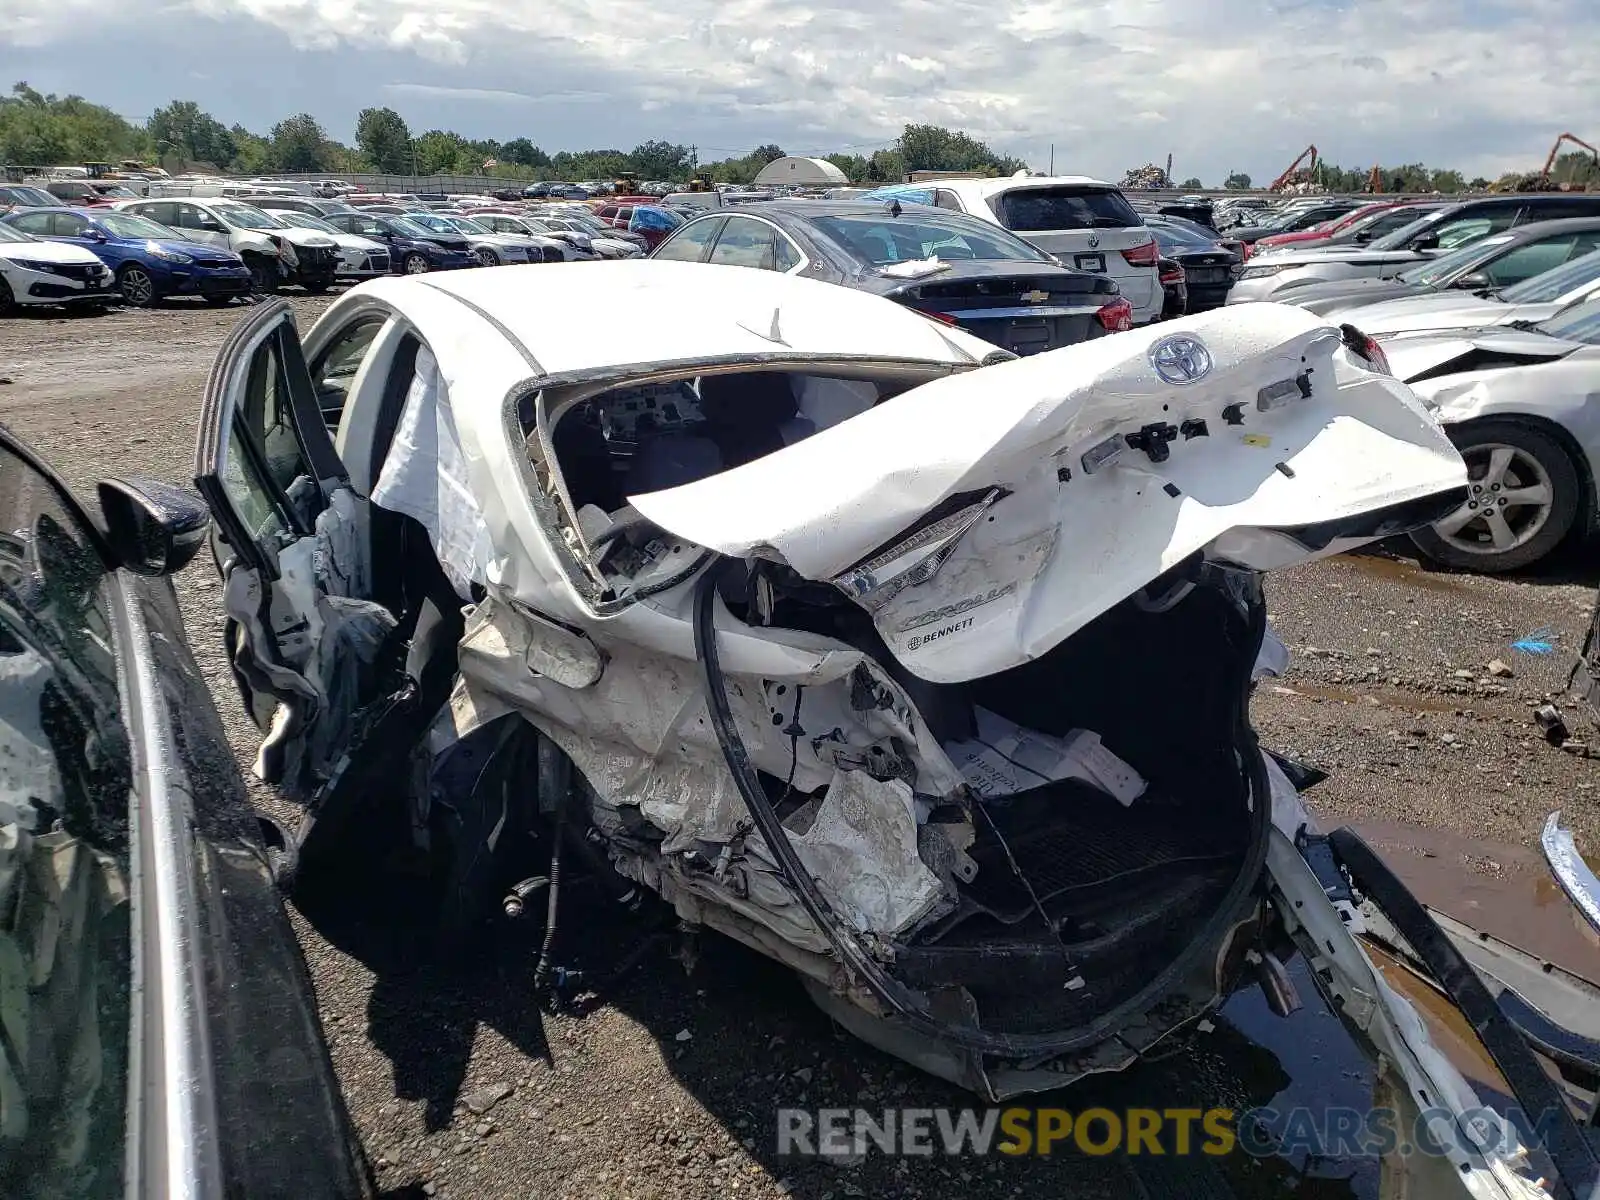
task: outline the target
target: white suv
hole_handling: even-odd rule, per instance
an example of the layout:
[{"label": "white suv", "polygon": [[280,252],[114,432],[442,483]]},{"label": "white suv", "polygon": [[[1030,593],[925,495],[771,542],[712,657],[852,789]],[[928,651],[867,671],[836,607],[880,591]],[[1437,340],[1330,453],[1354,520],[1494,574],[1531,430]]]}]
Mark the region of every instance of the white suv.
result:
[{"label": "white suv", "polygon": [[1008,229],[1060,260],[1066,266],[1109,276],[1133,307],[1135,325],[1158,320],[1164,303],[1158,268],[1159,253],[1154,236],[1116,186],[1084,176],[1018,176],[994,179],[937,179],[915,184],[893,185],[869,192],[863,199],[883,201],[896,199],[964,212]]}]

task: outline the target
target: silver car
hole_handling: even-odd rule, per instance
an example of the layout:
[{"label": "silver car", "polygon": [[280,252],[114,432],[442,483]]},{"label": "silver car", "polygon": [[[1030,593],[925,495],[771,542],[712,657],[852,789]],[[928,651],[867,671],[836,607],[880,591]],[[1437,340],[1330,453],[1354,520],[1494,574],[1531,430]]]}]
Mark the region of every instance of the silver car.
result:
[{"label": "silver car", "polygon": [[1397,299],[1376,304],[1355,306],[1327,313],[1333,320],[1353,322],[1365,333],[1381,339],[1401,333],[1437,330],[1525,326],[1545,321],[1600,294],[1600,250],[1592,250],[1581,257],[1505,289],[1488,288],[1475,292],[1454,290]]},{"label": "silver car", "polygon": [[471,218],[437,213],[410,213],[407,218],[434,232],[449,234],[464,238],[481,265],[489,267],[510,264],[560,261],[565,257],[558,248],[548,252],[530,238],[496,233]]},{"label": "silver car", "polygon": [[1423,554],[1441,564],[1484,572],[1501,572],[1524,568],[1544,557],[1576,529],[1587,525],[1596,511],[1595,480],[1600,473],[1600,411],[1592,398],[1600,392],[1600,299],[1592,299],[1530,328],[1496,327],[1395,336],[1382,342],[1392,368],[1434,412],[1468,463],[1469,497],[1453,514],[1409,536]]}]

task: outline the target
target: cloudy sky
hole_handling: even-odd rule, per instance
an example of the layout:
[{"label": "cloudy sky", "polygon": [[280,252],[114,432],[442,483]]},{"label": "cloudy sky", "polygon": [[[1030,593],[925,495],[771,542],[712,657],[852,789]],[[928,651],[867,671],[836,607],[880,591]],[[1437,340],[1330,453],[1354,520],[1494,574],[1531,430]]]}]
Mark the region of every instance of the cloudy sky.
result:
[{"label": "cloudy sky", "polygon": [[290,112],[311,111],[336,138],[351,140],[356,113],[370,104],[395,107],[418,132],[435,126],[502,140],[525,135],[549,150],[634,145],[651,137],[697,145],[702,158],[721,158],[772,141],[797,154],[885,145],[907,121],[957,126],[1044,169],[1054,143],[1057,169],[1119,178],[1125,169],[1174,154],[1174,174],[1215,183],[1235,168],[1267,181],[1310,141],[1342,166],[1423,161],[1481,175],[1537,167],[1556,132],[1569,129],[1600,143],[1600,77],[1592,63],[1600,38],[1600,4],[1588,0],[298,0],[0,0],[0,79],[85,95],[140,120],[171,98],[194,99],[221,119],[262,131]]}]

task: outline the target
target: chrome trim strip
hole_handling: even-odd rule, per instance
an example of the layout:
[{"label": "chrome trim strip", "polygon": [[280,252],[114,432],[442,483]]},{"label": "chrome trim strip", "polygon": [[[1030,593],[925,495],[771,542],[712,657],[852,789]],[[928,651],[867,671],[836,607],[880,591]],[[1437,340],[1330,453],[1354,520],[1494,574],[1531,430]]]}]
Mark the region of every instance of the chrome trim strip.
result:
[{"label": "chrome trim strip", "polygon": [[1035,306],[956,310],[941,310],[945,316],[958,320],[1002,319],[1028,317],[1046,317],[1092,315],[1098,312],[1101,306],[1055,306],[1042,305]]},{"label": "chrome trim strip", "polygon": [[1595,931],[1600,932],[1600,881],[1578,851],[1572,833],[1559,825],[1560,810],[1548,816],[1541,835],[1541,845],[1546,861],[1562,889]]}]

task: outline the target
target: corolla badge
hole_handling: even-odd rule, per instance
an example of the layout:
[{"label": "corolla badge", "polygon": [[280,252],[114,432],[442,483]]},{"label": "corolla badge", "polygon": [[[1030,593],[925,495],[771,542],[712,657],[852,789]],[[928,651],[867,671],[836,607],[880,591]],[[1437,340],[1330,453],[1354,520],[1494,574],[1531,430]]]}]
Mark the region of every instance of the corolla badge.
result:
[{"label": "corolla badge", "polygon": [[1172,335],[1159,340],[1150,347],[1149,356],[1157,375],[1165,382],[1176,385],[1192,384],[1210,373],[1213,363],[1210,353],[1198,339],[1185,335]]}]

